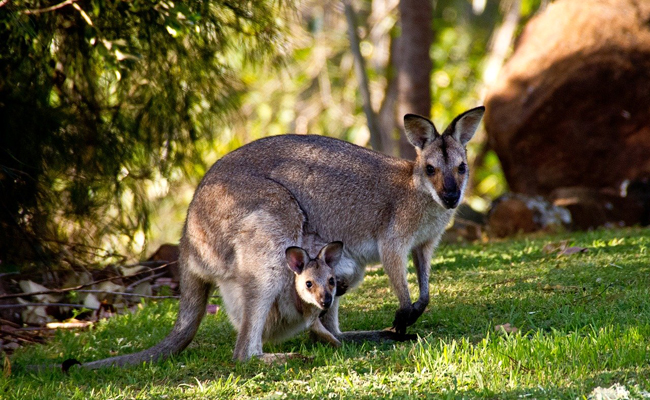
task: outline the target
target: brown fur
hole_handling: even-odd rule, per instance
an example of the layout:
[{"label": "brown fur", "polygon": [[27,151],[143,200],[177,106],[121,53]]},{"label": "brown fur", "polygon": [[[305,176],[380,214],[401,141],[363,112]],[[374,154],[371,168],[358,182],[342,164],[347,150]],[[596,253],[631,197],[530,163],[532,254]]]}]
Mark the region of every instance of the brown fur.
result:
[{"label": "brown fur", "polygon": [[[143,352],[85,364],[89,367],[131,364],[158,359],[180,351],[192,340],[203,316],[208,295],[214,285],[218,285],[227,312],[238,333],[233,358],[242,361],[261,354],[265,323],[271,310],[294,281],[286,266],[285,250],[292,246],[308,247],[302,243],[342,241],[346,246],[336,267],[336,277],[352,289],[361,283],[367,263],[382,262],[400,304],[394,323],[396,334],[401,334],[421,315],[429,301],[430,258],[464,191],[468,173],[458,174],[459,163],[466,163],[465,145],[474,133],[483,114],[483,106],[459,115],[444,133],[446,157],[442,156],[441,137],[430,120],[414,115],[405,116],[406,135],[418,153],[414,162],[391,157],[335,139],[318,136],[284,135],[257,140],[225,156],[210,169],[197,189],[189,209],[181,244],[181,301],[178,319],[170,335],[156,346]],[[336,296],[321,321],[327,331],[340,340],[355,340],[359,335],[340,332],[338,321],[338,300]],[[409,254],[413,256],[419,282],[419,299],[412,304],[408,288],[406,267]],[[369,333],[364,338],[381,338],[385,335]],[[427,174],[427,166],[434,167],[434,174]]]}]

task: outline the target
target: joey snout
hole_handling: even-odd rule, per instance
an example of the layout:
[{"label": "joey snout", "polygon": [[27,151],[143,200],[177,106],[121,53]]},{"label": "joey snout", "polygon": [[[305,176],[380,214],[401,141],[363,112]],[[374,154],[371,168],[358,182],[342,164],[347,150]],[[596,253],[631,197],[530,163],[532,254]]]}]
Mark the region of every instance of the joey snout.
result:
[{"label": "joey snout", "polygon": [[333,299],[333,295],[329,292],[325,292],[317,299],[318,305],[321,309],[326,310],[331,306]]}]

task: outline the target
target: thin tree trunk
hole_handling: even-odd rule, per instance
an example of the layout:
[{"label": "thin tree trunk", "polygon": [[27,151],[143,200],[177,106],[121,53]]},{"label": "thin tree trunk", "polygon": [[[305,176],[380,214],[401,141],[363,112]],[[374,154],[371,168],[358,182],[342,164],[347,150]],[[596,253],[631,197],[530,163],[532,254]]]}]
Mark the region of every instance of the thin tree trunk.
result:
[{"label": "thin tree trunk", "polygon": [[415,159],[415,149],[408,143],[403,132],[403,114],[412,113],[430,117],[431,99],[430,77],[433,65],[429,54],[433,39],[432,21],[433,17],[433,0],[401,0],[399,5],[402,33],[400,40],[400,62],[398,76],[398,120],[402,133],[399,144],[401,158]]},{"label": "thin tree trunk", "polygon": [[503,21],[495,30],[491,41],[487,60],[483,75],[483,89],[482,97],[484,97],[485,93],[495,82],[507,56],[513,41],[515,32],[520,19],[521,0],[510,0],[509,7],[506,7],[505,14]]},{"label": "thin tree trunk", "polygon": [[[488,91],[494,84],[503,65],[514,40],[515,32],[520,20],[521,6],[521,0],[502,0],[502,5],[505,9],[505,14],[502,22],[499,26],[495,28],[488,51],[488,55],[485,68],[483,72],[483,79],[480,97],[484,99]],[[474,169],[478,169],[484,164],[487,153],[490,150],[485,130],[482,127],[475,136],[474,141],[478,146],[476,155],[470,162]],[[475,174],[470,182],[467,190],[470,194],[478,183]]]},{"label": "thin tree trunk", "polygon": [[390,54],[387,67],[387,84],[384,97],[378,115],[382,136],[382,143],[385,153],[394,156],[399,156],[398,140],[398,128],[396,116],[396,109],[398,97],[398,69],[399,37],[396,37],[391,40],[390,50]]},{"label": "thin tree trunk", "polygon": [[377,116],[372,107],[369,87],[367,73],[365,67],[365,61],[360,50],[360,41],[357,33],[356,14],[351,4],[351,0],[343,0],[346,18],[348,25],[348,33],[351,49],[355,62],[355,72],[359,85],[359,91],[362,98],[363,109],[367,119],[367,123],[370,133],[370,144],[373,149],[379,151],[383,151],[382,140],[382,135]]}]

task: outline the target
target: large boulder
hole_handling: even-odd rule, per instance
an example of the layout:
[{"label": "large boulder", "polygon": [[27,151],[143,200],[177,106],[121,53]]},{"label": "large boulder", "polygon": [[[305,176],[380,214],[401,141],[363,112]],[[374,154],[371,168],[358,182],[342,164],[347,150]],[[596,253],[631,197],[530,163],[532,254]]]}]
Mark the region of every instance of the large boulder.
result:
[{"label": "large boulder", "polygon": [[618,190],[623,182],[646,181],[650,175],[650,0],[558,0],[528,23],[519,39],[514,53],[504,67],[497,82],[487,95],[485,122],[490,144],[500,158],[507,181],[513,191],[526,194],[548,196],[556,189],[564,187],[611,188]]}]

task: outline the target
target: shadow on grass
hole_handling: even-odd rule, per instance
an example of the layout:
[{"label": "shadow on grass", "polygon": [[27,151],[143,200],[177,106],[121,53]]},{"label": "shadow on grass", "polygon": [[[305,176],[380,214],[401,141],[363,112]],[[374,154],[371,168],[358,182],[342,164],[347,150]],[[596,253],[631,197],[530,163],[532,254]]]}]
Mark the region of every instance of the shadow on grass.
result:
[{"label": "shadow on grass", "polygon": [[[440,251],[443,262],[436,265],[432,274],[432,298],[428,309],[409,331],[431,340],[465,340],[476,344],[489,333],[493,335],[495,325],[509,323],[519,328],[524,335],[557,331],[567,333],[604,328],[614,325],[624,328],[641,327],[647,331],[650,312],[648,265],[635,258],[635,246],[623,244],[616,247],[603,247],[586,254],[562,261],[560,268],[555,267],[556,257],[543,254],[540,247],[553,238],[537,240],[492,245],[447,248]],[[185,386],[196,385],[198,380],[216,381],[234,376],[243,381],[253,381],[263,373],[266,383],[286,379],[286,371],[325,367],[332,357],[368,358],[372,350],[391,352],[391,345],[353,345],[336,350],[311,343],[304,334],[281,345],[266,347],[273,352],[297,351],[318,356],[314,363],[291,362],[283,367],[267,367],[257,362],[239,364],[231,361],[236,336],[224,315],[207,316],[193,343],[185,352],[167,361],[133,369],[93,371],[73,371],[69,377],[58,374],[55,378],[17,371],[10,379],[19,378],[36,387],[42,382],[59,382],[72,392],[77,388],[102,388],[117,391],[131,389],[138,391],[144,387]],[[387,291],[388,282],[382,270],[370,272],[360,291],[368,294],[362,298],[358,290],[347,295],[341,310],[341,325],[344,330],[384,329],[392,323],[397,304],[393,294]],[[596,386],[606,386],[631,379],[645,380],[649,373],[647,367],[640,374],[629,369],[615,367],[611,372],[598,372],[592,377],[570,386],[517,388],[510,391],[495,392],[475,390],[438,392],[430,397],[471,398],[574,398],[587,394]],[[150,333],[148,326],[142,319],[134,325],[113,324],[121,328],[104,333],[103,343],[113,342],[120,336],[141,344],[127,350],[119,349],[117,353],[124,354],[146,347],[141,337]],[[482,273],[498,270],[507,273],[512,263],[530,263],[536,265],[535,278],[504,281],[488,276],[482,284]],[[614,267],[602,270],[600,256],[616,257],[619,252],[628,256]],[[437,290],[448,283],[469,276],[466,290]],[[88,350],[88,335],[67,340],[78,345],[80,354],[95,354]],[[164,321],[165,328],[148,340],[154,342],[161,339],[172,327],[173,319],[166,317]],[[389,393],[395,398],[410,398],[414,388],[398,388]],[[581,238],[582,246],[603,238],[601,233]],[[362,394],[352,391],[334,398],[364,398]],[[77,356],[61,351],[60,360]],[[417,388],[416,392],[427,398],[426,388]],[[436,282],[436,276],[442,276],[451,280]],[[482,272],[473,273],[480,266],[486,266]],[[60,398],[67,398],[71,393],[63,393]],[[642,235],[649,236],[650,230],[644,230]],[[115,348],[106,344],[97,347]],[[502,258],[501,249],[508,257]]]}]

